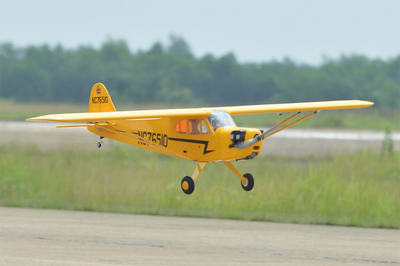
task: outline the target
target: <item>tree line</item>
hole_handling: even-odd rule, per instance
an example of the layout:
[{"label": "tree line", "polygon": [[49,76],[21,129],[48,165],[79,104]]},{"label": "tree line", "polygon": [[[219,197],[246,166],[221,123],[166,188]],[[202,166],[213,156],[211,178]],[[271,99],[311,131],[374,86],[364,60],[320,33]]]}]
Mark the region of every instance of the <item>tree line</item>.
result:
[{"label": "tree line", "polygon": [[52,47],[48,45],[17,47],[10,43],[0,43],[0,98],[18,101],[57,102],[87,102],[90,88],[96,82],[103,82],[117,102],[136,103],[203,104],[210,105],[233,104],[252,104],[299,101],[310,101],[348,99],[361,99],[374,101],[378,107],[393,108],[400,108],[400,56],[386,60],[372,59],[359,55],[343,56],[337,59],[327,60],[318,66],[297,63],[289,59],[258,63],[239,63],[234,54],[229,53],[219,57],[210,54],[200,57],[194,56],[187,42],[181,37],[171,36],[168,44],[156,43],[148,49],[132,52],[125,41],[109,39],[98,48],[83,46],[73,49],[67,49],[60,45]]}]

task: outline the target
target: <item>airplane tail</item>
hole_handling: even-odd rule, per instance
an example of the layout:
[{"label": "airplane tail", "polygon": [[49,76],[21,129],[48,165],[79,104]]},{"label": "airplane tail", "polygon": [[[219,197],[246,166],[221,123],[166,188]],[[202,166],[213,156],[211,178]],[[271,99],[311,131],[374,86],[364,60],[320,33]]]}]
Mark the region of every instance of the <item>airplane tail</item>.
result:
[{"label": "airplane tail", "polygon": [[115,112],[116,110],[111,98],[104,84],[100,83],[96,83],[92,88],[90,95],[89,101],[88,112]]}]

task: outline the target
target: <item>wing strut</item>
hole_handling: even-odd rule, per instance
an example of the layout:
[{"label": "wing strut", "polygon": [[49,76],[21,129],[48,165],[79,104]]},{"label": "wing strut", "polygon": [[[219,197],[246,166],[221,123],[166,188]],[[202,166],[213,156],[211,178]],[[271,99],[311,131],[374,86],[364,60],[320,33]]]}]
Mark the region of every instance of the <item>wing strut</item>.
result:
[{"label": "wing strut", "polygon": [[314,111],[289,123],[285,125],[284,124],[289,121],[301,114],[301,112],[298,112],[292,115],[275,125],[269,129],[265,131],[260,135],[256,136],[252,139],[251,139],[246,142],[242,142],[237,144],[235,148],[242,149],[246,148],[275,134],[302,121],[318,113],[318,111]]}]

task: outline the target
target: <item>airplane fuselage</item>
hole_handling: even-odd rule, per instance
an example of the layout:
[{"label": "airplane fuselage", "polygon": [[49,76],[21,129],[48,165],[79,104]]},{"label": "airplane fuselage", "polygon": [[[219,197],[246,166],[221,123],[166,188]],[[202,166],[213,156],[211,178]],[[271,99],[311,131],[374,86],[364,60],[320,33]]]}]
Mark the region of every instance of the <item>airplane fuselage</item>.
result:
[{"label": "airplane fuselage", "polygon": [[209,119],[192,117],[193,118],[184,118],[175,117],[171,118],[139,119],[133,119],[109,121],[107,125],[101,124],[88,125],[89,131],[100,136],[112,139],[143,148],[169,155],[181,158],[200,162],[221,161],[227,161],[241,159],[250,159],[258,155],[262,148],[262,141],[243,149],[239,149],[233,146],[234,143],[246,141],[261,133],[259,129],[251,128],[238,127],[234,125],[223,126],[218,128],[213,127]]}]

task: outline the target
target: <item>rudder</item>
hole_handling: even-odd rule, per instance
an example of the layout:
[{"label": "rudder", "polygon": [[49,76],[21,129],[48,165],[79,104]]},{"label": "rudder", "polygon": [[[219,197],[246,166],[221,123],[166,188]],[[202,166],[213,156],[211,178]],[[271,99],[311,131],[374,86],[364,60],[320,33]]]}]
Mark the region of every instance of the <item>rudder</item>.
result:
[{"label": "rudder", "polygon": [[104,84],[100,83],[97,83],[92,87],[90,95],[88,108],[88,112],[112,112],[116,111],[115,107],[109,94]]}]

